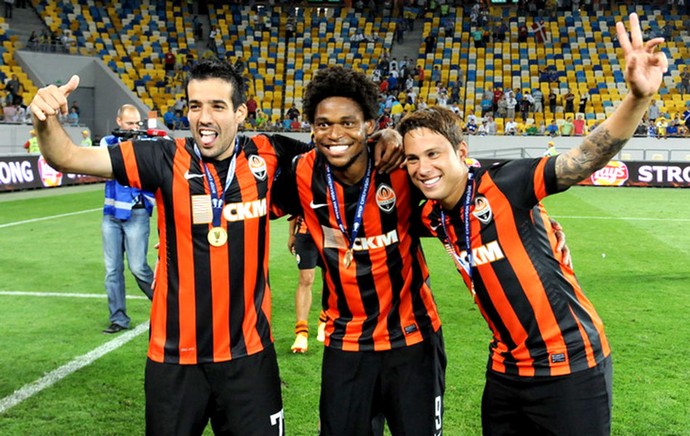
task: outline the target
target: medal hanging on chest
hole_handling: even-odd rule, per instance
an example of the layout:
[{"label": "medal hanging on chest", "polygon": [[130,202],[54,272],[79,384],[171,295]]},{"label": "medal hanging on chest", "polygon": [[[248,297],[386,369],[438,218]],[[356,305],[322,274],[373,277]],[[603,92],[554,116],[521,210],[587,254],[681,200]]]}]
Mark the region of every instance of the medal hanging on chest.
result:
[{"label": "medal hanging on chest", "polygon": [[343,257],[343,264],[346,269],[350,267],[354,259],[354,243],[362,223],[365,203],[369,188],[372,170],[372,161],[368,160],[365,176],[360,189],[358,201],[352,228],[349,234],[346,228],[341,214],[334,181],[331,170],[330,165],[326,164],[326,178],[329,194],[333,207],[336,221],[348,245]]},{"label": "medal hanging on chest", "polygon": [[224,202],[224,196],[231,184],[234,178],[237,158],[240,148],[238,139],[236,138],[233,156],[228,169],[225,185],[223,190],[219,191],[216,185],[215,180],[211,172],[205,163],[204,163],[199,150],[195,143],[194,150],[199,160],[200,165],[206,175],[205,180],[208,181],[211,198],[211,202],[213,217],[212,226],[207,235],[207,239],[210,245],[216,247],[220,247],[226,244],[228,239],[228,235],[226,230],[221,224],[221,219]]}]

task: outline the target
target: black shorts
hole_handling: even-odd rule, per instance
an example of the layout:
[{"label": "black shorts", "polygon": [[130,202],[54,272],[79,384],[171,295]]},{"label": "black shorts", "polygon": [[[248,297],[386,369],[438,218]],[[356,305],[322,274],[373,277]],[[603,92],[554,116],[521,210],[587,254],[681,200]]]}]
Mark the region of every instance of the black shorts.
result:
[{"label": "black shorts", "polygon": [[319,263],[319,255],[316,247],[310,234],[299,233],[295,235],[295,256],[299,270],[314,269]]},{"label": "black shorts", "polygon": [[381,434],[374,429],[381,426],[380,415],[384,416],[392,434],[403,434],[419,436],[442,434],[443,404],[443,395],[445,388],[446,359],[441,330],[422,342],[408,347],[384,351],[349,352],[326,347],[323,354],[322,381],[320,403],[321,436],[341,436]]},{"label": "black shorts", "polygon": [[482,400],[482,426],[484,435],[513,435],[540,434],[604,436],[610,435],[612,398],[612,366],[610,356],[593,368],[564,376],[542,377],[520,377],[487,371],[486,383]]},{"label": "black shorts", "polygon": [[218,435],[231,434],[274,436],[284,436],[284,422],[279,373],[275,351],[272,345],[264,351],[253,355],[225,362],[191,365],[167,364],[147,360],[145,378],[146,410],[146,435],[201,435],[210,419],[214,433]]}]

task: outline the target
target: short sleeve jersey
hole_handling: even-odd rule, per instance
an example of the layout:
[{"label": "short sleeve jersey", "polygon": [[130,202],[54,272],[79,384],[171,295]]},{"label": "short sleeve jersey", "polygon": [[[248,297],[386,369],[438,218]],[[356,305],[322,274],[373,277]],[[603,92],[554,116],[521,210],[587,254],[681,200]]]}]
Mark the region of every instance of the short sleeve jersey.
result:
[{"label": "short sleeve jersey", "polygon": [[272,342],[270,327],[271,305],[268,277],[269,217],[272,185],[281,154],[289,167],[293,154],[304,152],[309,148],[298,149],[299,143],[258,135],[252,138],[238,136],[234,176],[227,190],[225,184],[231,165],[232,157],[221,161],[204,161],[218,192],[222,192],[224,200],[219,224],[228,234],[227,242],[219,246],[212,245],[208,233],[214,228],[209,177],[202,165],[191,138],[171,140],[142,140],[124,142],[109,149],[114,173],[118,182],[155,193],[158,208],[159,256],[155,278],[148,357],[157,362],[184,364],[211,363],[231,360],[260,352]]},{"label": "short sleeve jersey", "polygon": [[555,169],[556,157],[545,157],[540,159],[526,159],[511,161],[486,168],[473,168],[472,197],[469,203],[469,236],[471,247],[471,279],[465,268],[468,258],[465,213],[467,190],[453,211],[444,210],[445,223],[441,222],[441,206],[437,201],[427,201],[423,207],[422,220],[426,227],[444,243],[469,289],[473,290],[474,299],[493,333],[490,349],[489,370],[519,376],[552,376],[569,374],[593,367],[611,353],[601,319],[583,292],[571,268],[563,264],[561,253],[555,249],[557,241],[546,211],[539,200],[558,191]]},{"label": "short sleeve jersey", "polygon": [[[413,222],[419,222],[419,197],[413,197],[412,188],[405,170],[397,170],[389,174],[372,173],[363,211],[362,224],[352,245],[353,259],[348,267],[346,260],[346,253],[350,244],[338,225],[325,176],[325,159],[315,149],[298,159],[289,181],[298,192],[300,210],[294,210],[295,214],[303,213],[304,219],[324,264],[325,286],[322,301],[323,308],[328,316],[325,345],[346,351],[379,351],[403,347],[419,343],[439,329],[441,324],[428,282],[429,275],[419,239],[414,233]],[[352,228],[362,183],[351,186],[341,184],[335,178],[334,184],[341,217],[349,236]],[[294,194],[280,200],[289,203],[296,203]]]}]

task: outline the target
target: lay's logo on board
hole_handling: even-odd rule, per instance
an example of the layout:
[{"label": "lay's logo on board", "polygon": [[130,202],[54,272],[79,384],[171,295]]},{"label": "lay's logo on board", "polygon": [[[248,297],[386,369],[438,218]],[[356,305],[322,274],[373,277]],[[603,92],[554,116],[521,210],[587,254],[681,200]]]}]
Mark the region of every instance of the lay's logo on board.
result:
[{"label": "lay's logo on board", "polygon": [[627,166],[622,161],[610,161],[605,167],[592,174],[590,178],[592,184],[599,186],[621,186],[629,179],[629,174]]}]

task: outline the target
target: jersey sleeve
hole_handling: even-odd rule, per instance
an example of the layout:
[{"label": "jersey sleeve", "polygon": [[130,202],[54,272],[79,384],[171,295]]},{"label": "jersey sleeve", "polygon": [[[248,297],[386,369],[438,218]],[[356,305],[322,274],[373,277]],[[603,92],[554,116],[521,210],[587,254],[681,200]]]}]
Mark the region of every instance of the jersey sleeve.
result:
[{"label": "jersey sleeve", "polygon": [[281,172],[288,170],[291,168],[294,158],[299,155],[310,151],[313,147],[313,145],[305,143],[283,135],[274,134],[269,136],[269,138],[276,152],[278,159],[278,164]]},{"label": "jersey sleeve", "polygon": [[174,150],[174,143],[169,139],[153,139],[149,140],[143,140],[125,141],[108,148],[111,159],[115,179],[121,184],[151,192],[155,192],[162,183],[162,166],[164,162],[171,160],[170,150]]},{"label": "jersey sleeve", "polygon": [[302,210],[299,197],[296,180],[296,165],[301,155],[297,155],[292,160],[290,164],[285,168],[280,168],[272,187],[272,212],[274,216],[281,216],[286,214],[295,215],[302,215]]},{"label": "jersey sleeve", "polygon": [[521,159],[509,161],[495,166],[489,169],[489,173],[496,184],[501,190],[511,197],[511,201],[514,205],[530,209],[545,197],[563,191],[558,187],[556,175],[555,166],[557,156],[552,156],[533,159]]}]

